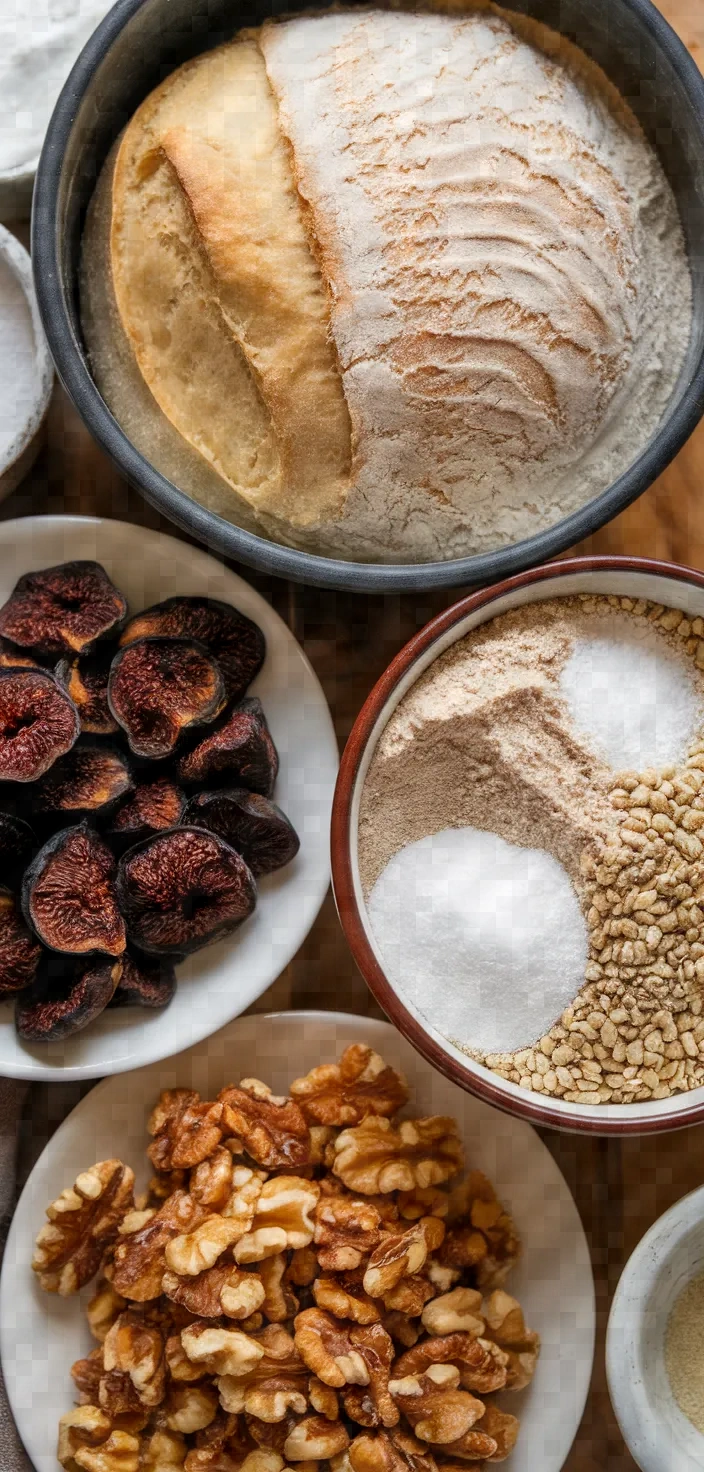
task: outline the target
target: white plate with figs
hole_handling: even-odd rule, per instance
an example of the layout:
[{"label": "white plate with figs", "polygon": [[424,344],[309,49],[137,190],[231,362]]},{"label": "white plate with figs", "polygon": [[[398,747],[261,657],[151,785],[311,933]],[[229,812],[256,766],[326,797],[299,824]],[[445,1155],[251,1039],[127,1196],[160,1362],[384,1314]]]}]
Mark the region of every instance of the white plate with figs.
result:
[{"label": "white plate with figs", "polygon": [[329,883],[329,819],[337,766],[337,746],[328,707],[316,676],[292,634],[268,603],[249,585],[203,551],[168,536],[116,521],[66,516],[21,519],[4,524],[0,547],[0,606],[5,603],[22,574],[84,559],[100,563],[126,600],[130,616],[174,596],[209,597],[230,605],[258,625],[266,642],[266,659],[246,693],[260,700],[280,759],[273,799],[291,821],[301,843],[293,862],[257,882],[255,911],[231,934],[197,951],[176,966],[177,987],[169,1005],[156,1011],[138,1006],[108,1008],[81,1030],[55,1041],[27,1041],[16,1032],[14,997],[0,1003],[0,1075],[31,1079],[86,1078],[117,1073],[164,1058],[208,1036],[243,1011],[273,983],[302,944],[316,917]]},{"label": "white plate with figs", "polygon": [[484,1172],[513,1221],[523,1249],[504,1289],[519,1301],[527,1325],[541,1337],[541,1351],[528,1388],[500,1392],[496,1405],[520,1419],[517,1443],[504,1465],[513,1472],[560,1472],[583,1414],[592,1368],[595,1321],[594,1289],[588,1248],[574,1200],[554,1160],[531,1126],[498,1112],[438,1075],[388,1023],[321,1011],[250,1016],[231,1023],[219,1033],[169,1061],[101,1082],[75,1109],[47,1144],[21,1195],[8,1238],[0,1288],[1,1358],[11,1406],[22,1438],[37,1472],[56,1472],[57,1424],[75,1403],[69,1366],[94,1348],[84,1313],[95,1285],[69,1297],[44,1291],[30,1265],[34,1241],[45,1220],[45,1207],[96,1161],[119,1159],[135,1168],[135,1190],[143,1191],[152,1171],[146,1156],[147,1122],[162,1089],[191,1088],[210,1100],[225,1086],[255,1076],[283,1096],[294,1078],[335,1060],[354,1042],[375,1050],[391,1068],[403,1071],[411,1092],[401,1119],[451,1116],[434,1122],[447,1127],[455,1119],[467,1169]]}]

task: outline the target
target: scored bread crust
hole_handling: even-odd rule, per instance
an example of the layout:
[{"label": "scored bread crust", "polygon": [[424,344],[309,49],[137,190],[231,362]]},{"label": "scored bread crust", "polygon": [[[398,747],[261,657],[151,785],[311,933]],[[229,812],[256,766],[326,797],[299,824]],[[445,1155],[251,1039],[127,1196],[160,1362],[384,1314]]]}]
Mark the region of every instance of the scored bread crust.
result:
[{"label": "scored bread crust", "polygon": [[174,73],[142,105],[126,129],[117,153],[112,184],[111,271],[117,309],[144,379],[166,417],[259,516],[285,527],[309,527],[340,514],[349,482],[351,441],[349,417],[329,333],[328,305],[320,274],[310,251],[261,53],[255,42],[245,39],[217,49]]},{"label": "scored bread crust", "polygon": [[[359,453],[354,476],[356,488],[371,499],[378,484],[394,484],[401,496],[419,487],[450,510],[470,512],[487,494],[528,484],[548,466],[569,465],[600,431],[614,393],[630,366],[640,310],[634,213],[622,180],[604,162],[603,133],[611,115],[596,92],[584,95],[571,83],[566,68],[526,42],[500,16],[388,13],[342,10],[263,25],[260,42],[279,107],[280,124],[291,143],[298,187],[314,223],[323,274],[333,283],[331,321]],[[568,89],[572,117],[564,118]]]}]

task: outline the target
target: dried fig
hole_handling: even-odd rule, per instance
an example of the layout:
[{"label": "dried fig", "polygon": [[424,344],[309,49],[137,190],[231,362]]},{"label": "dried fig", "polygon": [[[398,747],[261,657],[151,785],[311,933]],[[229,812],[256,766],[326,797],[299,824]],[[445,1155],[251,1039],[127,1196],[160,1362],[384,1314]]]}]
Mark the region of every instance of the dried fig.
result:
[{"label": "dried fig", "polygon": [[59,661],[55,671],[56,677],[66,690],[78,710],[82,733],[90,735],[108,736],[116,734],[120,729],[109,708],[107,694],[109,673],[115,646],[109,646],[105,652]]},{"label": "dried fig", "polygon": [[0,670],[0,781],[34,782],[46,772],[58,758],[70,750],[78,738],[80,727],[78,712],[67,694],[50,673],[38,670]]},{"label": "dried fig", "polygon": [[33,985],[17,1000],[15,1020],[17,1032],[25,1040],[31,1042],[45,1042],[61,1040],[85,1028],[106,1008],[119,982],[122,966],[121,961],[101,956],[85,960],[77,965],[67,965],[64,958],[45,953]]},{"label": "dried fig", "polygon": [[27,652],[18,648],[5,639],[0,638],[0,669],[40,668],[39,662]]},{"label": "dried fig", "polygon": [[234,779],[237,784],[268,797],[272,795],[278,770],[278,756],[268,728],[261,702],[255,698],[248,698],[234,708],[216,730],[204,737],[195,748],[180,759],[177,771],[184,782],[195,784],[209,783],[220,777]]},{"label": "dried fig", "polygon": [[138,755],[153,759],[170,755],[184,729],[211,721],[223,707],[225,696],[223,677],[216,662],[203,645],[188,640],[163,638],[137,640],[123,648],[113,660],[108,685],[108,700],[111,712],[127,735],[131,749]]},{"label": "dried fig", "polygon": [[78,745],[56,762],[49,771],[31,790],[32,809],[35,813],[45,815],[60,815],[68,819],[104,812],[131,790],[133,783],[129,765],[123,754],[111,747],[94,745]]},{"label": "dried fig", "polygon": [[140,1006],[150,1009],[159,1009],[169,1004],[173,997],[176,986],[176,977],[173,963],[165,959],[158,960],[125,953],[123,960],[121,977],[111,1002],[112,1007]]},{"label": "dried fig", "polygon": [[149,782],[138,783],[133,792],[110,818],[108,827],[104,830],[110,838],[123,846],[132,846],[155,833],[179,825],[184,814],[185,798],[179,787],[169,777],[161,777]]},{"label": "dried fig", "polygon": [[71,562],[25,575],[19,579],[9,599],[0,611],[0,634],[21,647],[46,655],[71,655],[85,652],[96,642],[117,629],[125,616],[128,605],[99,563],[88,560]]},{"label": "dried fig", "polygon": [[0,996],[18,991],[29,985],[34,979],[42,952],[42,948],[25,924],[17,898],[9,890],[2,888],[0,892]]},{"label": "dried fig", "polygon": [[184,954],[194,951],[233,930],[254,911],[257,890],[252,876],[243,860],[229,845],[212,833],[192,827],[175,828],[146,840],[132,849],[120,860],[117,879],[117,894],[131,940],[145,952],[155,954]]},{"label": "dried fig", "polygon": [[8,885],[12,888],[19,888],[23,871],[37,845],[35,835],[30,825],[14,813],[0,811],[0,882]]},{"label": "dried fig", "polygon": [[165,636],[197,640],[208,648],[217,661],[223,673],[228,701],[241,699],[263,664],[266,650],[264,635],[257,625],[230,605],[220,601],[203,597],[173,597],[137,615],[129,621],[121,637],[120,644],[125,645],[143,637]]},{"label": "dried fig", "polygon": [[242,788],[198,793],[189,800],[184,816],[184,822],[208,829],[221,837],[240,853],[255,877],[263,876],[290,863],[299,850],[300,842],[292,825],[280,808],[265,797]]},{"label": "dried fig", "polygon": [[98,951],[113,956],[121,956],[126,944],[125,924],[118,908],[115,890],[115,862],[112,854],[101,838],[84,823],[55,834],[37,854],[25,873],[22,889],[22,901],[25,918],[45,945],[55,951],[78,955]]}]

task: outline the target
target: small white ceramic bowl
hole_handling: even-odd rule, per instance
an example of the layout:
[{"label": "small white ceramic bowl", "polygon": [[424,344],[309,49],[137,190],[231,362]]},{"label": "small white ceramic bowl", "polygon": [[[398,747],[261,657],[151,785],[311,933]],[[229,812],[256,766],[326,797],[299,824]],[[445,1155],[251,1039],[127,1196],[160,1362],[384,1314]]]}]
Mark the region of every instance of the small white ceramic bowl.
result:
[{"label": "small white ceramic bowl", "polygon": [[[4,227],[0,226],[0,277],[7,274],[18,284],[25,298],[29,319],[28,324],[33,340],[33,360],[31,394],[11,440],[0,443],[0,500],[12,492],[31,467],[41,447],[44,428],[54,381],[53,365],[39,316],[34,289],[30,257],[18,240]],[[7,354],[10,346],[2,340],[2,321],[0,317],[0,353]],[[0,415],[3,411],[3,405],[0,401]]]},{"label": "small white ceramic bowl", "polygon": [[606,1341],[606,1368],[611,1401],[625,1441],[641,1472],[700,1472],[704,1465],[704,1437],[681,1411],[674,1398],[665,1366],[664,1349],[668,1319],[677,1297],[687,1283],[704,1271],[704,1186],[684,1197],[658,1219],[633,1252],[622,1274],[611,1308]]},{"label": "small white ceramic bowl", "polygon": [[372,690],[355,723],[342,758],[333,807],[331,846],[334,893],[342,925],[362,975],[387,1015],[416,1048],[450,1079],[492,1104],[541,1126],[599,1134],[646,1134],[681,1128],[704,1120],[704,1087],[661,1100],[622,1105],[581,1105],[527,1090],[500,1077],[464,1054],[403,997],[387,977],[369,919],[359,873],[358,854],[359,803],[366,775],[383,731],[400,701],[431,664],[456,642],[487,621],[508,611],[541,600],[583,593],[640,597],[682,610],[692,618],[704,618],[704,574],[693,569],[647,559],[600,557],[571,559],[541,567],[470,595],[433,619],[401,650]]}]

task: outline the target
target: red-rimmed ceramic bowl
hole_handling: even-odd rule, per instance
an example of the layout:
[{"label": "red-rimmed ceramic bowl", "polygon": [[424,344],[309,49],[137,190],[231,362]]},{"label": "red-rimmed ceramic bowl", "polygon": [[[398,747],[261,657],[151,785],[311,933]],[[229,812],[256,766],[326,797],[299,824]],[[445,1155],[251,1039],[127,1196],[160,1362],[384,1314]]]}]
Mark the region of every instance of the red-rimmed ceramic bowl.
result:
[{"label": "red-rimmed ceramic bowl", "polygon": [[369,765],[384,728],[401,699],[435,659],[475,627],[511,609],[545,599],[585,592],[647,598],[704,619],[704,573],[683,566],[639,558],[596,557],[571,559],[532,570],[466,597],[435,618],[399,652],[370,694],[357,719],[343,755],[334,800],[331,836],[333,885],[339,916],[351,950],[368,986],[392,1022],[423,1056],[455,1083],[501,1109],[539,1125],[603,1135],[659,1133],[704,1121],[704,1087],[663,1100],[621,1105],[581,1106],[520,1089],[467,1057],[403,1000],[385,975],[369,922],[358,869],[357,840],[359,801]]}]

